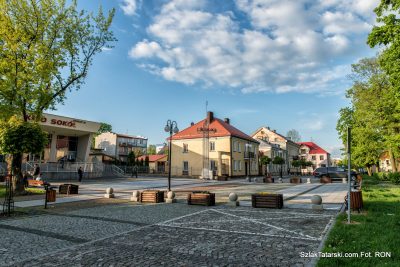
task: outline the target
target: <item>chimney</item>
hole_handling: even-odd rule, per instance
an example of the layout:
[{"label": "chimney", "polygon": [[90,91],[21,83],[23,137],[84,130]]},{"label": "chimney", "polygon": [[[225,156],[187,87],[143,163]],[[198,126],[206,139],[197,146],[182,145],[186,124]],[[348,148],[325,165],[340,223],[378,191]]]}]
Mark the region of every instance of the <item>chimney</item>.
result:
[{"label": "chimney", "polygon": [[191,122],[191,126],[194,126],[195,123],[193,122]]},{"label": "chimney", "polygon": [[228,124],[230,124],[230,119],[228,118],[224,118],[224,122]]},{"label": "chimney", "polygon": [[213,112],[209,111],[207,113],[207,122],[210,124],[214,119]]},{"label": "chimney", "polygon": [[268,130],[270,130],[270,127],[267,127]]},{"label": "chimney", "polygon": [[271,131],[275,132],[273,133],[276,133],[276,130],[275,129]]}]

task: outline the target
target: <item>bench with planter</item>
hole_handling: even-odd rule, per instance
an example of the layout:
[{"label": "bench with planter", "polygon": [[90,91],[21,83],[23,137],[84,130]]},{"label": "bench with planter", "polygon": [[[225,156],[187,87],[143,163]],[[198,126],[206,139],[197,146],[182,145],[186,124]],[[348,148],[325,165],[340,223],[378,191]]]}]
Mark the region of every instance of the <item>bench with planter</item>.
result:
[{"label": "bench with planter", "polygon": [[187,195],[187,201],[189,205],[195,205],[214,206],[215,204],[215,195],[216,194],[205,191],[203,192],[198,191],[197,193],[196,191],[191,193]]},{"label": "bench with planter", "polygon": [[330,177],[326,176],[322,176],[320,179],[320,183],[332,183],[332,179]]},{"label": "bench with planter", "polygon": [[40,187],[46,185],[46,183],[44,181],[40,180],[28,179],[27,182],[28,182],[28,186],[33,187]]},{"label": "bench with planter", "polygon": [[146,190],[141,192],[140,191],[139,200],[140,202],[149,203],[159,203],[164,202],[164,191],[154,190]]},{"label": "bench with planter", "polygon": [[66,195],[73,194],[78,194],[79,186],[80,185],[70,184],[63,184],[59,186],[59,193],[62,194],[68,194]]},{"label": "bench with planter", "polygon": [[298,184],[303,182],[302,181],[300,177],[294,177],[290,178],[290,183]]},{"label": "bench with planter", "polygon": [[283,196],[282,194],[264,193],[255,193],[257,194],[252,194],[252,207],[255,208],[276,208],[280,209],[283,208]]}]

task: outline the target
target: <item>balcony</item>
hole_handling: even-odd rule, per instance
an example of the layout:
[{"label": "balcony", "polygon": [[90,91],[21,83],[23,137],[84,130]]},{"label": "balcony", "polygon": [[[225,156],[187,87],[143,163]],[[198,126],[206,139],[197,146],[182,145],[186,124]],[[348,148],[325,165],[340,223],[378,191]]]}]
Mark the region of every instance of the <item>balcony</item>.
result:
[{"label": "balcony", "polygon": [[255,158],[255,153],[253,152],[245,151],[244,154],[244,159],[251,159]]}]

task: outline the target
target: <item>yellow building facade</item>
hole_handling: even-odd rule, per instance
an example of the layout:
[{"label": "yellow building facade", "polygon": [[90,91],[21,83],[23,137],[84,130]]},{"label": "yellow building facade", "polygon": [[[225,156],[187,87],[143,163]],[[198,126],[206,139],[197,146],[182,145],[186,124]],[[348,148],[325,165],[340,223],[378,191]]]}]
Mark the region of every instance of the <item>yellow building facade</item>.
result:
[{"label": "yellow building facade", "polygon": [[[258,142],[231,125],[229,119],[221,120],[213,117],[213,112],[208,112],[206,119],[196,123],[176,134],[172,138],[172,154],[171,174],[175,176],[191,176],[205,178],[206,174],[210,174],[208,178],[222,177],[249,176],[258,175]],[[208,123],[209,134],[208,139],[201,129],[204,129]]]}]

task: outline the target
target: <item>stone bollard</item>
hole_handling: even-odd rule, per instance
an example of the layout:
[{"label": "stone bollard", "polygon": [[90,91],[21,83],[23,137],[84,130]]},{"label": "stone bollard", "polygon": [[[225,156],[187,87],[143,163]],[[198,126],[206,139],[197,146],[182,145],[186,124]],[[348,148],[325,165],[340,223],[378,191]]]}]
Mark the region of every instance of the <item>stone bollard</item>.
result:
[{"label": "stone bollard", "polygon": [[167,194],[167,197],[165,201],[167,203],[176,203],[177,201],[175,198],[175,193],[173,191],[169,191]]},{"label": "stone bollard", "polygon": [[342,183],[347,183],[347,178],[342,178]]},{"label": "stone bollard", "polygon": [[228,205],[231,206],[239,206],[238,196],[237,194],[232,192],[232,193],[229,194],[229,200]]},{"label": "stone bollard", "polygon": [[321,196],[317,195],[313,195],[311,199],[312,207],[312,209],[317,210],[323,210],[322,200]]},{"label": "stone bollard", "polygon": [[136,190],[132,192],[132,197],[129,199],[134,202],[139,202],[140,192],[137,190]]},{"label": "stone bollard", "polygon": [[281,178],[279,178],[279,183],[283,183],[283,179]]},{"label": "stone bollard", "polygon": [[106,198],[114,198],[113,188],[107,188],[106,190],[106,194],[103,196]]},{"label": "stone bollard", "polygon": [[311,178],[307,178],[307,183],[310,184],[311,182]]}]

